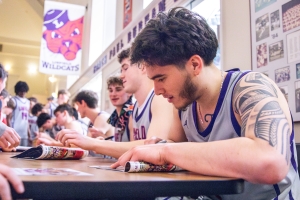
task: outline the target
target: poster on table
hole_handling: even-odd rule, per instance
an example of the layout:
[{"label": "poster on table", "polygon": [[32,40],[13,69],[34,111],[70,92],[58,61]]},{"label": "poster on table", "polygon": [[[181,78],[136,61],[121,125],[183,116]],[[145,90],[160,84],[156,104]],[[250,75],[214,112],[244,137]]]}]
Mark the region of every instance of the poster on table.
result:
[{"label": "poster on table", "polygon": [[252,70],[255,71],[261,72],[273,80],[277,84],[284,95],[288,103],[292,113],[294,121],[300,121],[300,0],[250,0],[251,8],[251,22]]},{"label": "poster on table", "polygon": [[77,5],[50,1],[45,1],[44,10],[44,19],[42,33],[41,43],[40,58],[39,71],[46,74],[65,75],[80,75],[82,51],[83,23],[84,21],[85,7]]}]

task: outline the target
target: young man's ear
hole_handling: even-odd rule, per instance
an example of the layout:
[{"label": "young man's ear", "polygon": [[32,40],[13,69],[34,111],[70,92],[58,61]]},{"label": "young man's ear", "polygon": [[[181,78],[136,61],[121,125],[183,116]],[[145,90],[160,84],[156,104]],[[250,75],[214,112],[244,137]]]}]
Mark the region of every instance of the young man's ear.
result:
[{"label": "young man's ear", "polygon": [[82,99],[80,104],[84,107],[86,107],[87,103],[86,105],[86,102],[83,100]]},{"label": "young man's ear", "polygon": [[198,75],[201,72],[204,65],[203,66],[203,61],[201,57],[197,55],[194,55],[188,60],[187,65],[187,69],[191,71],[194,75]]}]

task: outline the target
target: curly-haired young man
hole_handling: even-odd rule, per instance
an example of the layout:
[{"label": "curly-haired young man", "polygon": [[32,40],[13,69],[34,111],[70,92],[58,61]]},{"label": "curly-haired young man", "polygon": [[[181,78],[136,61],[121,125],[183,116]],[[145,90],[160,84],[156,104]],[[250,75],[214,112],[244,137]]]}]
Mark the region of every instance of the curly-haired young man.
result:
[{"label": "curly-haired young man", "polygon": [[217,199],[300,199],[300,184],[297,166],[293,124],[287,101],[275,83],[263,74],[256,72],[242,72],[236,69],[227,71],[220,70],[212,63],[217,51],[218,42],[215,34],[202,17],[186,8],[172,8],[168,13],[159,13],[156,18],[149,21],[146,26],[135,39],[131,49],[131,63],[141,63],[145,66],[148,77],[154,81],[154,90],[156,94],[164,97],[179,110],[174,110],[174,121],[168,136],[170,140],[177,143],[161,144],[137,147],[127,152],[119,158],[118,162],[112,166],[125,165],[126,161],[133,159],[158,164],[172,163],[190,171],[207,175],[241,178],[245,180],[245,189],[243,193],[232,195],[222,195]]}]

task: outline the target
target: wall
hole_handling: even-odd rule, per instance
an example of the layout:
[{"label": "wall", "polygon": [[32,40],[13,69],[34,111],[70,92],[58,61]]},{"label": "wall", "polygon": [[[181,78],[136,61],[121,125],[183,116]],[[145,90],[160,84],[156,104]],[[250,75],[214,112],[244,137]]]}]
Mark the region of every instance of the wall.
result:
[{"label": "wall", "polygon": [[[249,1],[245,1],[229,0],[223,1],[221,0],[221,27],[220,31],[221,35],[221,55],[222,69],[227,70],[233,68],[239,68],[243,70],[247,70],[251,69],[251,38],[250,31],[250,6]],[[295,138],[296,142],[300,142],[300,122],[295,122]]]}]

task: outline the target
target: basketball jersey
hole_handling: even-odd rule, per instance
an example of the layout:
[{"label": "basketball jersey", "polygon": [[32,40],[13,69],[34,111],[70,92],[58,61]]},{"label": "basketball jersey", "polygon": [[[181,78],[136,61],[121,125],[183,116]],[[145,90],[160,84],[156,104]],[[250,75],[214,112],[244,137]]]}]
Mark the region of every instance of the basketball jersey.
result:
[{"label": "basketball jersey", "polygon": [[37,121],[37,117],[32,115],[30,115],[28,116],[29,130],[30,136],[30,140],[34,140],[37,136],[37,134],[39,131],[36,121]]},{"label": "basketball jersey", "polygon": [[[243,73],[237,69],[234,69],[229,71],[224,81],[216,107],[210,123],[204,131],[199,131],[197,121],[197,106],[195,101],[184,111],[179,111],[179,116],[186,136],[189,142],[205,142],[223,140],[239,137],[245,137],[245,135],[241,135],[241,128],[236,119],[234,113],[232,106],[232,94],[235,85],[245,73]],[[291,165],[287,176],[280,182],[274,185],[260,184],[255,184],[245,181],[245,185],[244,192],[240,194],[230,195],[221,195],[215,199],[230,200],[253,199],[270,199],[283,200],[300,199],[300,184],[299,177],[297,173],[297,156],[294,152],[296,153],[294,137],[294,129],[292,129],[292,133],[290,137],[291,161]],[[265,171],[269,169],[261,169]]]},{"label": "basketball jersey", "polygon": [[144,103],[144,105],[141,111],[139,113],[137,102],[135,103],[132,114],[133,122],[133,126],[134,140],[139,140],[146,139],[146,137],[151,120],[152,116],[151,111],[151,104],[154,96],[154,92],[152,89],[151,91],[148,95]]},{"label": "basketball jersey", "polygon": [[28,121],[29,113],[30,103],[28,99],[19,97],[20,96],[16,96],[11,99],[14,101],[15,107],[12,114],[11,126],[12,126],[22,139],[27,139],[28,137]]}]

